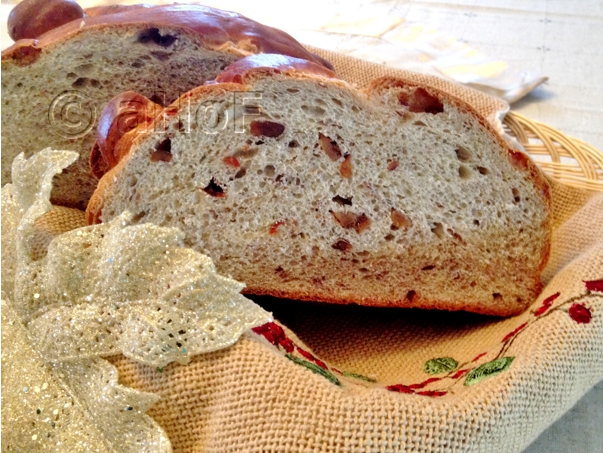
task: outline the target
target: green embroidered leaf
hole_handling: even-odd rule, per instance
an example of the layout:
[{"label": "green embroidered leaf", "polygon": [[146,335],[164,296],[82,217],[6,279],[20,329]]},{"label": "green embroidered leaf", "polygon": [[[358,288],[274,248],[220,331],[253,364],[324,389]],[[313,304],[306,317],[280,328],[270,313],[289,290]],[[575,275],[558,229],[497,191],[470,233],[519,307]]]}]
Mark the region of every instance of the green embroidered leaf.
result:
[{"label": "green embroidered leaf", "polygon": [[425,372],[431,375],[434,375],[449,372],[455,370],[458,366],[458,362],[454,359],[450,357],[443,357],[429,360],[425,363],[423,368]]},{"label": "green embroidered leaf", "polygon": [[377,381],[376,379],[372,378],[353,372],[347,371],[343,371],[342,374],[347,377],[358,379],[368,382],[372,383],[376,383]]},{"label": "green embroidered leaf", "polygon": [[486,363],[472,370],[467,376],[464,383],[465,386],[471,386],[480,382],[483,380],[501,373],[508,370],[515,357],[503,357]]},{"label": "green embroidered leaf", "polygon": [[285,356],[292,361],[297,364],[305,367],[309,369],[315,373],[320,375],[324,377],[330,381],[335,385],[342,386],[342,385],[338,378],[329,371],[311,362],[294,356],[290,354],[286,354]]}]

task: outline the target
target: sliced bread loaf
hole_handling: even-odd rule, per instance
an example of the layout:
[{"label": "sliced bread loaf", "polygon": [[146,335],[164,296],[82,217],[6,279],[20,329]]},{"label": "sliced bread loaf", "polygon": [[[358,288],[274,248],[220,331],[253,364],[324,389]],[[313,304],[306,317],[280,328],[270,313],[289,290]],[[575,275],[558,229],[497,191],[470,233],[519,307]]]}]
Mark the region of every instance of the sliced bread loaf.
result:
[{"label": "sliced bread loaf", "polygon": [[[52,199],[55,204],[84,208],[98,181],[89,171],[89,153],[95,138],[94,128],[100,112],[111,98],[124,91],[133,90],[165,106],[189,90],[213,78],[228,65],[241,57],[262,52],[279,53],[299,57],[329,66],[324,60],[308,52],[294,39],[282,31],[262,25],[238,14],[195,5],[107,7],[87,10],[84,16],[52,29],[53,24],[61,25],[54,12],[62,12],[67,2],[69,14],[79,12],[73,2],[54,1],[24,9],[16,15],[9,27],[16,37],[25,36],[37,39],[20,39],[11,47],[2,52],[2,186],[10,181],[10,170],[14,157],[23,151],[28,155],[50,146],[56,149],[68,149],[80,152],[81,159],[56,178]],[[14,9],[28,6],[32,1],[27,0]],[[38,37],[33,35],[49,28],[47,32]]]},{"label": "sliced bread loaf", "polygon": [[219,271],[246,283],[248,293],[326,302],[471,311],[496,315],[512,315],[525,309],[541,290],[540,273],[548,257],[550,226],[549,186],[535,165],[525,154],[512,149],[467,104],[428,87],[417,86],[396,78],[376,79],[366,91],[358,91],[340,80],[316,74],[308,63],[301,70],[293,58],[257,56],[235,62],[214,83],[192,90],[167,109],[150,125],[143,126],[121,159],[102,179],[88,206],[88,222],[108,221],[128,209],[138,221],[178,227],[185,232],[188,245],[212,257]]}]

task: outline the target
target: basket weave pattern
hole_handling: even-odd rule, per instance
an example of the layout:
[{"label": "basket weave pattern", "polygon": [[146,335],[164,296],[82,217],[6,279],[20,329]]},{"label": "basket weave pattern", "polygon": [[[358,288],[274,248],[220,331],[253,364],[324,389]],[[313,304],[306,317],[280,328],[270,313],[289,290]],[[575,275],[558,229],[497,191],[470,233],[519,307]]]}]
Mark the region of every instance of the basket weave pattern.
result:
[{"label": "basket weave pattern", "polygon": [[510,112],[505,118],[504,123],[506,131],[514,136],[529,154],[533,157],[544,172],[552,176],[557,180],[571,186],[589,190],[603,191],[603,153],[581,140],[568,136],[546,124],[531,120],[516,112]]}]

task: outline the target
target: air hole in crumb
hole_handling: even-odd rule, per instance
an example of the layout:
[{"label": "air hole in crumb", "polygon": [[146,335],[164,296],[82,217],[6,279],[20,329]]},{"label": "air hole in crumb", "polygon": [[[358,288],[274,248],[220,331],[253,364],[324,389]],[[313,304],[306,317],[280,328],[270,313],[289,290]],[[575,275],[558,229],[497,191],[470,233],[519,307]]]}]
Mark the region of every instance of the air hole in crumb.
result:
[{"label": "air hole in crumb", "polygon": [[425,271],[431,270],[435,268],[435,265],[429,265],[425,266],[420,270]]},{"label": "air hole in crumb", "polygon": [[215,182],[214,178],[212,178],[209,184],[204,188],[202,190],[212,197],[221,198],[225,197],[227,195],[226,194],[222,188]]},{"label": "air hole in crumb", "polygon": [[88,86],[89,82],[89,79],[85,77],[79,77],[81,78],[77,78],[72,84],[72,87],[75,88],[82,88]]},{"label": "air hole in crumb", "polygon": [[433,233],[441,239],[444,239],[445,235],[445,231],[443,226],[440,222],[435,222],[433,228],[431,228],[431,232]]},{"label": "air hole in crumb", "polygon": [[301,108],[302,111],[309,116],[315,118],[323,118],[326,113],[325,109],[321,107],[315,106],[302,105]]},{"label": "air hole in crumb", "polygon": [[74,71],[82,75],[87,75],[94,69],[94,65],[90,63],[85,63],[80,65],[79,65],[74,68]]},{"label": "air hole in crumb", "polygon": [[155,151],[151,155],[151,162],[157,162],[161,161],[165,162],[169,162],[172,160],[171,147],[171,138],[167,138],[162,141],[157,143],[155,147]]},{"label": "air hole in crumb", "polygon": [[502,295],[499,293],[494,293],[492,294],[494,299],[497,300],[498,300],[502,299]]},{"label": "air hole in crumb", "polygon": [[485,167],[481,166],[478,166],[477,169],[479,173],[483,175],[487,175],[489,174],[489,170]]},{"label": "air hole in crumb", "polygon": [[137,36],[137,42],[145,44],[149,43],[153,43],[158,45],[162,47],[169,47],[176,41],[176,37],[169,34],[162,36],[158,28],[151,28],[149,29],[141,30]]},{"label": "air hole in crumb", "polygon": [[475,287],[476,285],[476,283],[477,282],[473,281],[470,283],[470,287]]},{"label": "air hole in crumb", "polygon": [[414,123],[413,121],[413,125],[421,127],[426,127],[427,125],[422,121],[415,121]]},{"label": "air hole in crumb", "polygon": [[477,226],[481,225],[480,224],[479,220],[478,219],[474,219],[473,224]]},{"label": "air hole in crumb", "polygon": [[156,59],[160,61],[166,61],[170,58],[171,54],[167,52],[161,51],[151,51],[150,54]]},{"label": "air hole in crumb", "polygon": [[275,167],[271,165],[267,165],[264,169],[264,174],[269,177],[273,177],[275,173]]},{"label": "air hole in crumb", "polygon": [[165,93],[161,93],[161,96],[160,94],[156,92],[148,99],[152,101],[152,102],[161,106],[165,106],[167,102],[166,103],[166,98]]},{"label": "air hole in crumb", "polygon": [[464,148],[463,147],[459,147],[459,148],[455,150],[456,155],[459,161],[464,162],[466,162],[470,160],[472,156],[470,152]]},{"label": "air hole in crumb", "polygon": [[416,292],[414,290],[409,290],[406,296],[406,299],[410,302],[412,302],[416,295]]},{"label": "air hole in crumb", "polygon": [[235,175],[235,179],[238,179],[244,177],[246,173],[246,168],[241,168]]},{"label": "air hole in crumb", "polygon": [[291,148],[296,148],[300,146],[297,140],[293,140],[289,142],[288,147]]},{"label": "air hole in crumb", "polygon": [[131,220],[134,223],[139,222],[142,218],[146,216],[147,213],[143,211],[133,216]]},{"label": "air hole in crumb", "polygon": [[514,203],[518,203],[520,201],[519,190],[516,188],[512,188],[512,192],[514,199]]},{"label": "air hole in crumb", "polygon": [[331,200],[341,205],[347,205],[351,206],[352,204],[352,198],[354,197],[346,198],[342,197],[338,195],[334,197]]},{"label": "air hole in crumb", "polygon": [[472,175],[472,174],[471,170],[467,167],[463,165],[462,164],[459,168],[459,177],[462,179],[470,179]]},{"label": "air hole in crumb", "polygon": [[395,239],[395,236],[393,234],[389,234],[384,237],[384,239],[387,241],[393,241],[391,240]]}]

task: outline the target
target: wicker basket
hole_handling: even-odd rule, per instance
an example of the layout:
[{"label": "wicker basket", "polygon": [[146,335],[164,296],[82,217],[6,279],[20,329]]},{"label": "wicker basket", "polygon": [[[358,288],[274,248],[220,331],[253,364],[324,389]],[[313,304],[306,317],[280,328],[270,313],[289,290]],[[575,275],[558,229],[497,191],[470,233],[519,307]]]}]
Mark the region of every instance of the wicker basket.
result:
[{"label": "wicker basket", "polygon": [[546,124],[531,120],[516,112],[509,112],[504,121],[504,126],[508,133],[515,137],[538,164],[543,171],[559,181],[572,186],[588,190],[603,191],[603,153],[581,140],[568,136]]}]

